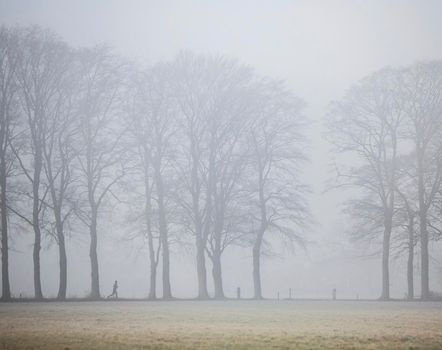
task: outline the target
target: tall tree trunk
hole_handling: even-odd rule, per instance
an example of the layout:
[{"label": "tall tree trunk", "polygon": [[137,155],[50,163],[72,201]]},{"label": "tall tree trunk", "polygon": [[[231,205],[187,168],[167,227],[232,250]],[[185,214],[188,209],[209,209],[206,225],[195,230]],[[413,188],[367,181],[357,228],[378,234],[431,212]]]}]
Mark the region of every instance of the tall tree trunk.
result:
[{"label": "tall tree trunk", "polygon": [[383,241],[382,264],[382,291],[380,299],[383,300],[390,300],[390,280],[389,269],[390,247],[391,236],[393,225],[393,220],[395,203],[396,177],[396,158],[397,146],[396,129],[391,127],[390,132],[392,140],[392,151],[393,153],[391,157],[391,171],[389,179],[389,195],[386,200],[387,204],[384,208],[384,230]]},{"label": "tall tree trunk", "polygon": [[[209,236],[213,229],[214,229],[213,224],[213,217],[212,219],[213,211],[213,200],[214,188],[213,190],[214,182],[214,157],[213,144],[211,144],[210,149],[208,174],[206,195],[205,206],[205,215],[202,227],[202,242],[204,242],[204,250],[205,250]],[[204,271],[206,279],[206,274]],[[204,251],[201,253],[204,254]]]},{"label": "tall tree trunk", "polygon": [[6,190],[6,166],[4,157],[2,157],[0,167],[0,178],[1,184],[0,182],[1,196],[0,194],[1,206],[0,210],[1,212],[1,234],[2,232],[1,241],[2,265],[2,300],[10,300],[11,296],[10,290],[9,273],[9,260],[8,255],[9,251],[8,240],[8,230],[7,213]]},{"label": "tall tree trunk", "polygon": [[67,260],[65,244],[65,239],[63,233],[64,232],[62,232],[58,234],[59,259],[59,287],[57,299],[63,300],[66,299],[67,283]]},{"label": "tall tree trunk", "polygon": [[417,161],[418,183],[419,214],[420,228],[421,256],[421,300],[427,300],[430,298],[429,281],[429,259],[428,242],[427,219],[427,205],[425,201],[424,169],[423,160],[424,151],[419,147],[417,147]]},{"label": "tall tree trunk", "polygon": [[146,218],[148,222],[148,247],[149,251],[150,269],[150,286],[148,298],[154,300],[156,299],[156,283],[157,263],[153,241],[153,237],[150,226],[150,213],[148,218],[147,216]]},{"label": "tall tree trunk", "polygon": [[260,272],[260,265],[261,249],[263,233],[259,232],[258,236],[254,243],[253,250],[253,271],[254,293],[254,299],[262,299],[261,279]]},{"label": "tall tree trunk", "polygon": [[2,265],[2,299],[6,301],[11,299],[9,275],[9,254],[8,231],[8,219],[7,196],[6,192],[7,186],[7,170],[6,155],[9,144],[10,125],[9,114],[7,111],[5,95],[3,94],[0,103],[0,192],[0,202],[1,228],[1,243]]},{"label": "tall tree trunk", "polygon": [[212,256],[212,274],[214,282],[215,294],[215,299],[223,299],[225,298],[223,289],[222,274],[221,256],[221,252],[220,249],[216,249]]},{"label": "tall tree trunk", "polygon": [[[64,229],[62,215],[63,199],[63,191],[59,191],[61,192],[59,197],[57,197],[57,192],[55,182],[55,178],[52,171],[52,162],[51,155],[52,151],[46,152],[45,150],[46,170],[47,178],[49,182],[50,193],[52,198],[53,212],[55,220],[55,225],[57,237],[57,241],[59,250],[59,286],[57,299],[62,300],[66,299],[67,281],[67,260],[65,244]],[[64,188],[64,168],[60,175],[60,188]]]},{"label": "tall tree trunk", "polygon": [[380,299],[383,300],[390,300],[390,289],[389,266],[390,246],[391,228],[391,224],[386,224],[384,231],[383,243],[382,264],[382,291]]},{"label": "tall tree trunk", "polygon": [[34,233],[35,235],[33,252],[34,274],[34,283],[35,299],[39,300],[43,299],[42,288],[41,288],[40,265],[40,259],[41,239],[41,235],[40,228],[34,224]]},{"label": "tall tree trunk", "polygon": [[159,226],[160,237],[162,248],[162,271],[163,293],[163,299],[171,299],[172,297],[170,281],[170,258],[168,236],[168,232],[164,200],[164,189],[161,171],[161,165],[159,161],[155,169],[156,182],[158,198]]},{"label": "tall tree trunk", "polygon": [[91,239],[89,257],[90,255],[91,267],[91,293],[90,297],[94,300],[100,299],[99,274],[99,269],[97,251],[97,210],[94,206],[92,209],[92,214],[90,230],[90,235]]},{"label": "tall tree trunk", "polygon": [[263,168],[261,162],[259,162],[258,180],[259,196],[259,202],[261,219],[260,226],[256,239],[253,246],[253,270],[254,292],[254,299],[262,299],[261,277],[260,272],[260,266],[261,248],[265,231],[267,227],[267,211],[265,198],[264,193],[264,183]]},{"label": "tall tree trunk", "polygon": [[259,162],[258,180],[259,196],[259,202],[261,219],[260,226],[253,248],[253,269],[254,291],[254,299],[262,299],[261,277],[260,272],[260,266],[261,248],[265,231],[266,231],[268,223],[267,222],[267,210],[265,198],[264,193],[264,182],[263,168],[261,162]]},{"label": "tall tree trunk", "polygon": [[34,267],[34,287],[35,299],[39,300],[43,299],[41,284],[40,269],[40,260],[41,240],[40,219],[39,221],[40,207],[39,189],[40,183],[40,178],[42,167],[42,157],[41,150],[39,151],[37,146],[36,154],[34,161],[35,162],[34,169],[34,174],[32,186],[33,188],[33,202],[32,221],[34,233],[33,261]]},{"label": "tall tree trunk", "polygon": [[151,196],[151,188],[149,176],[149,167],[147,163],[149,158],[148,150],[144,146],[144,155],[143,159],[144,163],[144,175],[145,197],[145,215],[146,225],[148,240],[148,244],[150,267],[150,285],[148,298],[154,300],[156,299],[156,282],[157,262],[154,245],[152,230],[151,215],[152,215]]},{"label": "tall tree trunk", "polygon": [[413,275],[414,259],[414,218],[415,217],[411,216],[409,217],[408,232],[409,239],[408,246],[408,250],[407,273],[407,283],[408,291],[407,296],[408,300],[413,300],[414,296],[414,280]]},{"label": "tall tree trunk", "polygon": [[209,298],[207,286],[207,276],[205,260],[205,244],[202,235],[201,231],[196,237],[196,258],[197,266],[198,288],[198,299],[207,299]]},{"label": "tall tree trunk", "polygon": [[203,236],[203,229],[202,216],[200,212],[200,183],[198,175],[199,161],[199,154],[196,146],[196,142],[193,136],[195,132],[191,131],[190,136],[191,164],[191,185],[192,205],[192,209],[194,217],[195,227],[196,262],[198,286],[198,299],[204,300],[209,298],[207,286],[207,274],[205,260],[205,255],[206,241]]},{"label": "tall tree trunk", "polygon": [[419,212],[420,220],[420,225],[421,247],[421,296],[422,300],[430,300],[429,279],[429,258],[428,241],[427,220],[427,216],[426,212]]},{"label": "tall tree trunk", "polygon": [[[156,267],[157,267],[156,263],[155,256],[151,256],[150,259],[150,285],[148,298],[152,300],[155,300],[156,298]],[[154,251],[153,254],[155,254]]]},{"label": "tall tree trunk", "polygon": [[171,299],[172,297],[170,281],[170,259],[169,248],[168,244],[167,235],[163,236],[162,237],[162,260],[163,272],[162,276],[163,286],[163,299]]},{"label": "tall tree trunk", "polygon": [[223,207],[220,203],[220,199],[216,196],[216,192],[214,189],[214,202],[219,204],[214,206],[215,210],[214,230],[213,235],[214,244],[213,251],[211,256],[212,262],[212,274],[214,283],[215,295],[215,299],[223,299],[225,298],[223,289],[222,270],[221,255],[222,257],[222,247],[221,240],[224,223],[224,214]]}]

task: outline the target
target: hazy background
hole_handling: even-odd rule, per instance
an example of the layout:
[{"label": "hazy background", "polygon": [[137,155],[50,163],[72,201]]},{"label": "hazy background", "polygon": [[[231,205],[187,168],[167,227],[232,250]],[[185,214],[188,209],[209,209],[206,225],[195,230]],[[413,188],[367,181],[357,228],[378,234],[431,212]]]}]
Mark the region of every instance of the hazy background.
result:
[{"label": "hazy background", "polygon": [[[330,297],[332,288],[337,287],[339,297],[375,298],[380,295],[380,256],[366,257],[378,247],[356,246],[349,241],[344,220],[338,206],[343,194],[334,192],[323,194],[326,180],[334,177],[329,146],[323,139],[321,120],[325,115],[329,101],[340,98],[348,86],[368,74],[386,65],[399,66],[421,60],[442,58],[442,1],[355,1],[207,1],[193,1],[41,0],[0,0],[0,24],[39,24],[54,30],[69,43],[75,47],[106,43],[114,47],[117,52],[143,65],[171,58],[181,49],[189,49],[199,53],[221,53],[252,66],[261,74],[286,80],[288,86],[308,104],[305,112],[314,122],[307,135],[311,142],[311,163],[305,170],[305,178],[314,190],[310,203],[318,225],[308,236],[312,243],[306,252],[300,250],[264,261],[262,275],[264,297],[275,297],[278,290],[284,298],[290,286],[295,297]],[[145,297],[148,292],[148,254],[122,241],[121,222],[109,222],[99,234],[107,240],[99,239],[100,275],[102,294],[111,293],[113,279],[119,279],[121,297]],[[90,287],[89,234],[85,233],[67,241],[68,257],[68,296],[86,296]],[[10,266],[12,293],[32,295],[32,233],[14,234]],[[226,296],[234,296],[237,286],[241,286],[244,296],[252,296],[251,251],[236,248],[225,252],[223,270]],[[196,296],[197,288],[193,253],[176,255],[177,248],[172,248],[171,279],[174,296],[185,297]],[[56,247],[46,244],[41,256],[43,293],[47,296],[56,296],[58,277],[58,259]],[[393,259],[391,263],[391,297],[403,297],[406,290],[406,266]],[[441,247],[432,246],[431,289],[442,292]]]}]

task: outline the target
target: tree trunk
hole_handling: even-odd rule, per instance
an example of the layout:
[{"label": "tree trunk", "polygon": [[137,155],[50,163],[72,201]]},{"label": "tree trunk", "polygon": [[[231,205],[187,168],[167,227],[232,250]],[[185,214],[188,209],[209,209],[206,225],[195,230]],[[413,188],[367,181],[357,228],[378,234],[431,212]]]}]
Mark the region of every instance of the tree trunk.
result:
[{"label": "tree trunk", "polygon": [[389,267],[390,244],[391,231],[391,227],[386,226],[384,230],[383,244],[382,265],[382,291],[380,299],[383,300],[390,300],[390,295],[389,288],[390,290]]},{"label": "tree trunk", "polygon": [[97,251],[97,212],[96,208],[92,208],[92,217],[90,229],[90,233],[91,239],[89,256],[91,261],[91,293],[90,297],[94,300],[100,299],[99,275],[99,271]]},{"label": "tree trunk", "polygon": [[40,219],[39,221],[40,207],[39,189],[40,183],[40,178],[42,167],[42,158],[41,151],[37,150],[34,161],[35,161],[34,174],[32,188],[33,186],[33,204],[32,221],[34,233],[33,261],[34,267],[34,287],[35,299],[39,300],[43,299],[41,284],[40,269],[40,260],[41,240]]},{"label": "tree trunk", "polygon": [[384,231],[383,240],[382,263],[382,291],[380,299],[383,300],[390,300],[390,288],[389,267],[390,245],[391,234],[392,230],[393,210],[393,206],[394,200],[392,196],[390,199],[390,209],[386,209],[384,215]]},{"label": "tree trunk", "polygon": [[154,241],[152,232],[151,217],[152,213],[151,206],[151,188],[149,176],[149,167],[147,163],[149,158],[148,151],[146,147],[144,147],[144,159],[143,157],[144,165],[144,175],[145,197],[145,215],[146,225],[148,240],[148,244],[150,267],[150,285],[148,298],[154,300],[156,299],[156,281],[157,263],[154,245]]},{"label": "tree trunk", "polygon": [[254,293],[254,299],[262,299],[261,279],[260,272],[260,266],[261,248],[263,236],[264,235],[261,231],[258,235],[253,247],[253,271]]},{"label": "tree trunk", "polygon": [[167,238],[167,234],[166,236],[162,236],[162,259],[163,273],[162,277],[163,285],[163,299],[171,299],[172,297],[170,281],[170,271],[169,252],[169,248]]},{"label": "tree trunk", "polygon": [[195,227],[196,262],[198,286],[198,299],[204,300],[209,298],[207,286],[207,274],[205,262],[205,255],[206,241],[203,236],[202,221],[202,216],[200,212],[200,183],[198,174],[199,162],[199,153],[197,149],[196,142],[193,136],[194,136],[193,128],[191,126],[190,139],[191,161],[191,189],[193,218]]},{"label": "tree trunk", "polygon": [[215,213],[214,217],[213,238],[214,244],[213,251],[211,256],[212,262],[212,274],[214,283],[215,295],[215,299],[223,299],[225,298],[223,289],[222,270],[221,256],[223,251],[221,242],[224,223],[224,208],[221,201],[219,195],[218,197],[215,189],[213,190],[214,196],[214,213]]},{"label": "tree trunk", "polygon": [[221,252],[219,251],[215,251],[212,257],[213,268],[212,266],[212,274],[214,282],[215,294],[215,299],[223,299],[225,298],[223,289],[222,274],[221,256]]},{"label": "tree trunk", "polygon": [[[148,298],[154,300],[156,299],[156,282],[157,262],[154,248],[153,239],[152,233],[149,227],[148,229],[148,242],[149,248],[150,270],[150,285],[149,294]],[[146,219],[148,220],[150,224],[150,218]]]},{"label": "tree trunk", "polygon": [[196,246],[197,250],[196,254],[197,266],[198,288],[198,299],[207,299],[209,298],[207,286],[207,275],[205,261],[205,246],[200,232],[200,236],[197,235],[196,240]]},{"label": "tree trunk", "polygon": [[63,200],[61,196],[58,200],[57,197],[56,192],[54,184],[54,178],[52,175],[51,163],[49,158],[48,163],[48,176],[50,180],[51,193],[54,210],[53,209],[55,220],[57,237],[57,241],[59,249],[59,288],[58,292],[57,299],[62,300],[66,299],[67,281],[67,258],[66,253],[64,232],[63,223],[61,211]]},{"label": "tree trunk", "polygon": [[6,301],[11,299],[10,287],[9,276],[9,260],[8,255],[9,251],[8,240],[8,230],[7,213],[6,190],[6,175],[5,166],[6,166],[4,157],[2,157],[1,167],[0,172],[0,182],[1,196],[0,194],[1,206],[0,210],[1,212],[1,234],[2,232],[1,241],[2,265],[2,299]]},{"label": "tree trunk", "polygon": [[150,286],[148,298],[152,300],[155,300],[156,298],[156,267],[155,256],[152,260],[152,258],[150,258]]},{"label": "tree trunk", "polygon": [[[61,196],[57,197],[57,192],[55,182],[56,181],[52,171],[52,161],[51,156],[52,150],[47,153],[45,149],[46,171],[47,177],[49,184],[53,207],[53,212],[55,220],[55,225],[57,237],[57,242],[59,250],[59,287],[57,299],[62,300],[66,300],[67,280],[67,260],[65,244],[64,229],[62,215],[63,199],[63,191],[59,191]],[[60,175],[60,189],[65,186],[64,168]],[[62,166],[66,166],[65,161]]]},{"label": "tree trunk", "polygon": [[156,182],[158,198],[159,225],[160,237],[162,248],[162,271],[163,293],[163,299],[171,299],[172,297],[170,281],[170,256],[169,251],[168,232],[164,200],[164,189],[162,176],[160,168],[161,168],[161,163],[157,162],[155,169]]},{"label": "tree trunk", "polygon": [[[209,167],[209,176],[208,180],[206,197],[205,208],[206,213],[205,214],[205,218],[202,231],[202,239],[204,243],[204,248],[206,248],[207,242],[211,233],[214,229],[213,224],[213,220],[212,216],[213,212],[212,200],[213,190],[213,162],[214,161],[210,160]],[[221,266],[219,266],[219,274],[221,270]],[[212,276],[213,272],[214,265],[212,268]],[[219,284],[219,281],[214,282]],[[215,287],[216,289],[216,284]]]},{"label": "tree trunk", "polygon": [[428,240],[427,221],[427,217],[426,212],[419,211],[420,219],[420,225],[421,247],[421,300],[430,300],[429,279],[429,259]]},{"label": "tree trunk", "polygon": [[418,142],[416,147],[417,161],[418,189],[419,211],[419,219],[421,250],[421,300],[427,300],[430,298],[429,283],[429,261],[428,242],[427,219],[427,205],[425,201],[424,169],[423,158],[424,160],[424,150],[422,149],[421,142]]},{"label": "tree trunk", "polygon": [[414,296],[414,281],[413,277],[414,257],[414,218],[410,216],[409,220],[408,231],[409,237],[408,250],[407,273],[407,284],[408,288],[407,299],[409,300],[413,300]]},{"label": "tree trunk", "polygon": [[264,193],[264,180],[262,164],[259,163],[258,181],[259,195],[259,200],[261,219],[260,227],[253,248],[253,269],[254,291],[254,299],[262,299],[261,279],[260,270],[260,266],[261,248],[263,239],[267,226],[267,210],[265,198]]},{"label": "tree trunk", "polygon": [[40,259],[41,239],[41,235],[40,228],[34,224],[34,233],[35,235],[33,252],[34,274],[34,283],[35,299],[39,300],[43,299],[42,291],[41,287],[40,268]]},{"label": "tree trunk", "polygon": [[65,241],[63,233],[61,233],[58,238],[59,256],[59,287],[57,299],[64,300],[66,299],[67,283],[67,259],[65,245]]}]

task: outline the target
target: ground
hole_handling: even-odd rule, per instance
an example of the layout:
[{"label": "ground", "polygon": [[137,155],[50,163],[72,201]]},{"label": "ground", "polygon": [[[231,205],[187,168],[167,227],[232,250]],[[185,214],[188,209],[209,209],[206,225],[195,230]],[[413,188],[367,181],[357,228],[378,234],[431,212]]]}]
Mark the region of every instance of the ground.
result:
[{"label": "ground", "polygon": [[0,303],[0,349],[120,349],[124,348],[141,349],[354,349],[442,349],[442,303],[346,301],[211,301],[204,302],[192,301],[150,302],[146,301],[105,301],[101,302],[82,302]]}]

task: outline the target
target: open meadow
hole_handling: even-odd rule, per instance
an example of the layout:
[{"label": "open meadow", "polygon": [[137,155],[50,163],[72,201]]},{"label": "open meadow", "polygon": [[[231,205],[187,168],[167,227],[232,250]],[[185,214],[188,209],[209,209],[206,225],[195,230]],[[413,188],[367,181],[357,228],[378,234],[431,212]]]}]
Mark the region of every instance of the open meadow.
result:
[{"label": "open meadow", "polygon": [[0,349],[117,349],[124,348],[149,349],[360,349],[442,349],[442,303],[346,301],[245,301],[210,301],[206,302],[188,301],[154,302],[141,301],[10,303],[0,303]]}]

